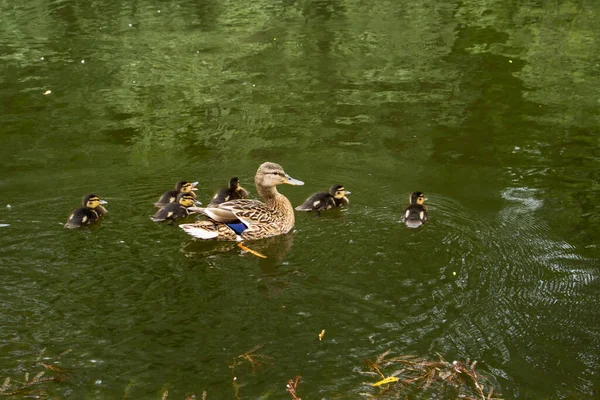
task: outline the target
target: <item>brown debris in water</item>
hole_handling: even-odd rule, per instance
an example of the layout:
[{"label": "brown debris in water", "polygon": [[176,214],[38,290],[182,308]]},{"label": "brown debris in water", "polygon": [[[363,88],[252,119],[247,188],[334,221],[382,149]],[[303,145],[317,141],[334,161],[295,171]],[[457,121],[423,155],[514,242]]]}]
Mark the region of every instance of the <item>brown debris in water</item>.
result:
[{"label": "brown debris in water", "polygon": [[297,396],[296,391],[299,384],[300,378],[300,376],[296,376],[294,380],[290,379],[289,379],[287,384],[286,387],[287,392],[291,395],[293,400],[302,400],[298,397]]},{"label": "brown debris in water", "polygon": [[272,358],[256,352],[259,350],[265,345],[260,344],[247,351],[233,358],[232,362],[229,366],[232,370],[232,377],[233,375],[232,385],[235,399],[240,399],[239,389],[242,385],[238,382],[238,378],[235,369],[242,365],[249,364],[251,368],[252,373],[255,373],[257,369],[272,363]]},{"label": "brown debris in water", "polygon": [[[186,393],[184,400],[196,400],[197,398],[195,394],[193,393],[188,393],[187,395]],[[168,390],[165,390],[162,396],[161,400],[167,400],[168,394],[169,394]],[[202,400],[206,400],[207,396],[207,392],[205,391],[203,391],[202,396]]]},{"label": "brown debris in water", "polygon": [[253,373],[257,370],[255,369],[262,367],[271,362],[271,358],[267,356],[255,352],[261,349],[265,345],[259,344],[254,347],[246,352],[239,355],[233,358],[232,364],[229,366],[232,370],[232,373],[235,377],[235,368],[243,364],[248,363],[251,367]]},{"label": "brown debris in water", "polygon": [[379,387],[379,392],[370,397],[385,397],[389,395],[395,395],[406,394],[410,391],[417,389],[427,389],[437,391],[442,394],[447,390],[452,390],[456,393],[451,397],[469,400],[500,400],[499,396],[493,398],[495,390],[487,376],[483,373],[475,372],[476,361],[471,362],[470,360],[448,362],[441,355],[436,353],[439,358],[436,362],[412,355],[403,355],[386,359],[391,350],[387,350],[374,361],[366,360],[365,362],[371,371],[367,372],[380,378],[377,382],[371,384],[370,387]]},{"label": "brown debris in water", "polygon": [[[40,362],[42,356],[46,349],[44,348],[35,360],[31,371],[26,372],[22,381],[17,380],[10,377],[5,378],[0,389],[0,396],[21,396],[25,397],[34,396],[38,396],[45,393],[45,389],[39,387],[39,385],[43,385],[49,382],[64,382],[68,380],[70,371],[64,368],[49,364]],[[69,349],[53,359],[57,361],[63,356],[72,350]],[[30,380],[30,373],[38,373]],[[46,369],[38,372],[34,370],[41,368]],[[48,371],[49,375],[45,376]]]}]

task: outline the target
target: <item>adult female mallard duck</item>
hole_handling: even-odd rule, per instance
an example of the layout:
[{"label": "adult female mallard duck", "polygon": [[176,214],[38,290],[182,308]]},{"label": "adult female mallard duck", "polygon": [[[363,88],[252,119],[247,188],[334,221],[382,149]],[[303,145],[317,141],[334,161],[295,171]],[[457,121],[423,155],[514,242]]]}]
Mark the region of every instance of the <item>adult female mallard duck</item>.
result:
[{"label": "adult female mallard duck", "polygon": [[179,218],[183,218],[188,216],[190,212],[188,208],[201,202],[197,201],[193,193],[179,193],[177,196],[177,201],[173,203],[169,203],[165,205],[159,210],[158,210],[154,216],[150,217],[154,222],[162,222],[168,220],[173,221]]},{"label": "adult female mallard duck", "polygon": [[255,240],[288,233],[294,227],[294,210],[289,200],[277,191],[276,184],[304,185],[304,183],[289,176],[280,165],[270,162],[264,162],[258,169],[255,176],[255,183],[258,194],[264,201],[241,199],[224,202],[215,207],[200,208],[192,207],[191,210],[201,212],[211,219],[196,222],[196,223],[179,225],[185,232],[200,239],[211,239],[233,241]]},{"label": "adult female mallard duck", "polygon": [[72,212],[64,226],[66,228],[73,229],[96,222],[106,214],[107,210],[101,204],[107,204],[107,201],[102,200],[97,196],[93,194],[88,194],[83,199],[83,207],[78,208]]},{"label": "adult female mallard duck", "polygon": [[241,186],[240,181],[238,177],[233,177],[230,181],[228,187],[220,190],[215,195],[210,202],[207,207],[215,207],[220,204],[231,200],[242,199],[247,199],[249,195],[248,191]]},{"label": "adult female mallard duck", "polygon": [[329,192],[318,192],[307,198],[303,204],[295,208],[296,210],[309,212],[314,210],[318,213],[323,210],[327,210],[339,207],[343,205],[345,206],[349,204],[349,199],[345,196],[351,193],[350,191],[346,191],[343,185],[336,184],[336,185],[331,186]]},{"label": "adult female mallard duck", "polygon": [[155,204],[155,207],[160,208],[167,204],[172,203],[176,203],[178,193],[191,193],[195,197],[197,196],[192,192],[197,190],[196,185],[197,187],[198,182],[180,181],[175,185],[175,190],[166,191],[159,199]]},{"label": "adult female mallard duck", "polygon": [[412,228],[417,228],[424,224],[428,220],[427,213],[427,207],[423,204],[427,200],[422,192],[416,191],[411,194],[409,200],[410,204],[405,210],[402,219],[406,226]]}]

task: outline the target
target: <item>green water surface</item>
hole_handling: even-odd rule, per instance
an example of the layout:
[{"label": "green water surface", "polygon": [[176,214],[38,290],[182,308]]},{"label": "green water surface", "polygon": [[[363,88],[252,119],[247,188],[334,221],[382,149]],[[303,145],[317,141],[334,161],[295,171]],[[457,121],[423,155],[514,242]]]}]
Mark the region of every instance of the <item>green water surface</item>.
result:
[{"label": "green water surface", "polygon": [[[40,384],[35,395],[55,399],[160,399],[168,388],[170,399],[183,399],[188,392],[211,399],[291,399],[285,388],[287,381],[301,375],[298,395],[304,399],[352,399],[396,396],[369,385],[380,379],[364,363],[389,349],[396,356],[410,354],[426,359],[475,360],[499,396],[508,399],[587,399],[600,397],[600,299],[598,295],[600,223],[600,5],[596,0],[535,1],[383,0],[180,1],[32,0],[26,2],[0,1],[0,383],[40,371],[39,360],[68,369],[69,381]],[[267,259],[247,255],[231,244],[202,243],[173,226],[151,223],[152,203],[180,179],[199,180],[199,197],[204,203],[234,175],[256,196],[253,179],[258,164],[275,161],[305,186],[279,188],[296,206],[312,193],[339,182],[352,192],[348,209],[316,215],[298,213],[292,234],[254,243]],[[61,226],[86,193],[96,193],[108,201],[108,217],[94,228],[70,231]],[[426,192],[431,220],[421,229],[407,229],[399,221],[411,191]],[[454,398],[436,385],[402,392],[412,398]],[[255,370],[235,357],[260,345]]]}]

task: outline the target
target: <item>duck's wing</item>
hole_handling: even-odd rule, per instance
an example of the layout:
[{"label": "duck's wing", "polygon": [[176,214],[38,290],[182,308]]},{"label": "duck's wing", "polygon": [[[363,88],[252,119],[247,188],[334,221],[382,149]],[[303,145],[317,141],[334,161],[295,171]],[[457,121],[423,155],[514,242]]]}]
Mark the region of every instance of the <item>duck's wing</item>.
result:
[{"label": "duck's wing", "polygon": [[217,222],[227,224],[241,221],[247,226],[256,223],[263,223],[268,222],[264,219],[273,213],[273,210],[269,208],[263,203],[257,200],[241,199],[225,202],[213,207],[188,207],[189,211],[202,213]]},{"label": "duck's wing", "polygon": [[157,222],[161,222],[170,219],[174,219],[174,215],[176,214],[177,210],[179,207],[179,205],[175,203],[170,203],[166,205],[165,205],[152,216],[150,217],[152,221]]},{"label": "duck's wing", "polygon": [[78,228],[87,223],[89,218],[87,214],[87,208],[78,208],[72,212],[69,216],[67,221],[64,226],[66,228],[73,229]]},{"label": "duck's wing", "polygon": [[229,213],[248,227],[258,224],[267,224],[271,223],[276,215],[273,209],[269,207],[264,203],[258,200],[248,199],[239,199],[230,201],[220,204],[218,210],[222,213]]},{"label": "duck's wing", "polygon": [[307,211],[327,209],[328,200],[329,194],[325,192],[319,192],[315,193],[304,201],[303,204],[295,208],[298,211]]},{"label": "duck's wing", "polygon": [[424,224],[428,220],[426,209],[424,206],[414,204],[407,207],[403,215],[402,221],[409,227],[414,228],[418,227]]},{"label": "duck's wing", "polygon": [[221,204],[230,200],[230,196],[229,189],[221,189],[214,195],[209,204],[208,207],[212,208],[216,207],[220,204]]},{"label": "duck's wing", "polygon": [[169,191],[167,191],[163,193],[160,197],[157,202],[154,203],[155,207],[160,208],[165,205],[170,203],[174,203],[176,200],[178,193],[177,191],[173,190]]}]

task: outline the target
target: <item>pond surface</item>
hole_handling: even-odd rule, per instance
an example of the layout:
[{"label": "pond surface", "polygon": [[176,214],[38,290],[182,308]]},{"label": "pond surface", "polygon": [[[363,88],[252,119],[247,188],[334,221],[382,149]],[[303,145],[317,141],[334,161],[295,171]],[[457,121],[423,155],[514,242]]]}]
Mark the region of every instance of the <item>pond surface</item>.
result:
[{"label": "pond surface", "polygon": [[[600,3],[591,0],[502,2],[492,1],[309,1],[114,1],[34,0],[26,2],[0,2],[0,276],[0,381],[41,371],[35,360],[69,369],[69,381],[36,388],[43,399],[160,399],[168,389],[170,399],[183,399],[188,392],[211,399],[291,398],[284,388],[288,380],[301,375],[298,396],[308,399],[361,398],[379,393],[365,363],[389,349],[394,356],[410,354],[427,359],[478,360],[477,368],[504,398],[590,398],[599,396],[600,348],[599,248],[600,205]],[[263,161],[277,162],[306,186],[279,188],[297,206],[312,193],[339,182],[352,192],[348,209],[321,214],[297,214],[294,233],[251,244],[269,257],[261,260],[228,243],[201,243],[174,226],[152,224],[153,202],[180,179],[200,180],[198,195],[205,202],[234,175],[255,195],[253,175]],[[70,231],[61,227],[70,213],[90,191],[108,200],[108,218],[92,228]],[[430,221],[421,229],[406,229],[399,220],[413,190],[427,194]],[[445,398],[440,386],[408,391],[410,398]],[[258,346],[255,370],[240,355]]]}]

